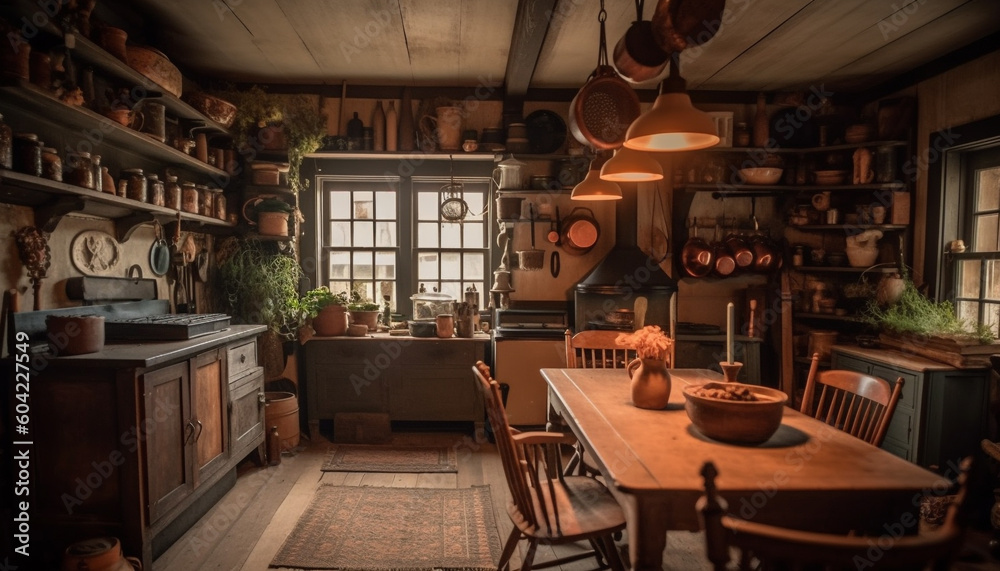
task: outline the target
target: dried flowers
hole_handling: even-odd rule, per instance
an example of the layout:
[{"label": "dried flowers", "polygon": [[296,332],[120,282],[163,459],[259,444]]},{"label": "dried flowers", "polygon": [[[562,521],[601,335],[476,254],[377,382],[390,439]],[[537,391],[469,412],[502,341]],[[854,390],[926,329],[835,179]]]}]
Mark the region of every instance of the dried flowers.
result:
[{"label": "dried flowers", "polygon": [[616,339],[616,343],[636,350],[639,358],[666,360],[669,351],[673,344],[673,340],[664,333],[659,326],[650,325],[631,333],[621,333]]}]

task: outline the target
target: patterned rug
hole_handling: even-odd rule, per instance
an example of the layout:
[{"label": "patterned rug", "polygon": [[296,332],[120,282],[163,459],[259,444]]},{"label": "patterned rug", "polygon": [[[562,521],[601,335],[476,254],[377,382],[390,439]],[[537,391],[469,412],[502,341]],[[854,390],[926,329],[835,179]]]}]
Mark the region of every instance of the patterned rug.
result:
[{"label": "patterned rug", "polygon": [[440,473],[449,472],[457,472],[457,456],[453,448],[419,447],[398,448],[384,446],[338,445],[329,449],[322,468],[323,471],[365,472],[400,472],[407,473],[430,472]]},{"label": "patterned rug", "polygon": [[322,485],[269,566],[307,569],[336,569],[346,571],[381,571],[390,570],[429,571],[437,569],[460,571],[495,571],[501,548],[488,486],[458,489],[360,487]]}]

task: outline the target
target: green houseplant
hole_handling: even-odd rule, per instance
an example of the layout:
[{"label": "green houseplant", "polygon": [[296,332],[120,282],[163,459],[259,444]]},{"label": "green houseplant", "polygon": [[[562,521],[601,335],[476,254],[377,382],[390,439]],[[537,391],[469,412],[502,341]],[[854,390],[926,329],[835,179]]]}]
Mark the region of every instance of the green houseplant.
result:
[{"label": "green houseplant", "polygon": [[337,336],[346,334],[348,322],[347,305],[349,296],[344,292],[333,293],[327,286],[321,286],[307,292],[299,300],[300,313],[303,319],[310,319],[312,327],[318,335],[327,336]]},{"label": "green houseplant", "polygon": [[363,291],[363,285],[357,284],[350,294],[350,300],[348,306],[350,314],[351,323],[357,323],[366,325],[370,331],[376,331],[378,317],[381,312],[379,304],[372,301]]}]

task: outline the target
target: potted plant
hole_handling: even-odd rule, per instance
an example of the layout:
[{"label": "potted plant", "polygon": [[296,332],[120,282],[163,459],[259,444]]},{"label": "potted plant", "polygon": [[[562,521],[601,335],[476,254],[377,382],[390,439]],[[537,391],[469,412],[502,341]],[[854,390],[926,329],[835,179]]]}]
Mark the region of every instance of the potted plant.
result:
[{"label": "potted plant", "polygon": [[378,317],[381,312],[379,304],[374,302],[364,294],[360,287],[355,287],[350,294],[350,300],[348,307],[350,314],[351,323],[363,324],[367,326],[370,331],[376,331]]},{"label": "potted plant", "polygon": [[[260,235],[277,236],[288,236],[288,218],[295,210],[291,205],[275,197],[258,196],[244,203],[243,214],[245,219],[252,225],[257,225]],[[249,206],[255,214],[254,218],[249,217],[246,211]]]},{"label": "potted plant", "polygon": [[346,292],[333,293],[327,286],[320,286],[305,293],[299,301],[299,305],[302,317],[311,319],[311,324],[316,333],[323,336],[337,336],[346,334],[348,322],[347,306],[348,298]]}]

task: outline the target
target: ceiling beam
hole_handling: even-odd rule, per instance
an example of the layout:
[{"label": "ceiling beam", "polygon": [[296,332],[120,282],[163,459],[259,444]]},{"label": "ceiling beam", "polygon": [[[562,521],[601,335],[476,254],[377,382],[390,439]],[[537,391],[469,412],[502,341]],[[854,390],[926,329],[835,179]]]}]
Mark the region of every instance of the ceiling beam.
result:
[{"label": "ceiling beam", "polygon": [[504,97],[504,113],[506,117],[509,111],[519,115],[535,68],[552,18],[555,13],[556,0],[519,0],[512,33],[505,74]]}]

